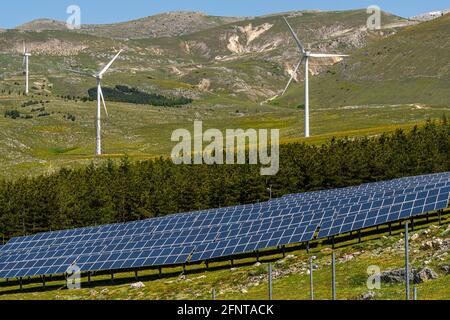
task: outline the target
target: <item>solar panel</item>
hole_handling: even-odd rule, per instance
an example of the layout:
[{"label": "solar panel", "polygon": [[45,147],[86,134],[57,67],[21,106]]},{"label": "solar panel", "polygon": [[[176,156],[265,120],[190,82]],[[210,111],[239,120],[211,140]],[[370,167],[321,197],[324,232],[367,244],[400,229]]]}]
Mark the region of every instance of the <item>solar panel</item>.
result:
[{"label": "solar panel", "polygon": [[447,208],[450,194],[450,172],[438,174],[404,178],[338,189],[318,191],[284,196],[267,202],[185,213],[127,223],[43,233],[30,236],[11,239],[6,245],[0,248],[0,278],[6,278],[65,273],[69,266],[76,264],[84,271],[116,270],[143,267],[174,265],[213,259],[312,240],[319,229],[318,238],[328,237],[412,217],[436,210]]}]

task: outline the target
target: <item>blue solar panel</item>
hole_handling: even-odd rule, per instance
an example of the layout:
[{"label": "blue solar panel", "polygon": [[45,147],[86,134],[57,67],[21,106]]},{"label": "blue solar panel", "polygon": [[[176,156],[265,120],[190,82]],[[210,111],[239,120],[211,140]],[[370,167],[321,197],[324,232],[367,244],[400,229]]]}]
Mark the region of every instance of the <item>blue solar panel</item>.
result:
[{"label": "blue solar panel", "polygon": [[65,273],[68,267],[75,263],[84,271],[94,271],[183,264],[250,252],[279,246],[311,241],[319,229],[318,238],[327,237],[412,217],[428,212],[447,208],[450,194],[450,172],[431,175],[405,178],[345,188],[292,195],[262,203],[199,211],[128,223],[44,233],[13,239],[0,249],[0,278],[6,278]]}]

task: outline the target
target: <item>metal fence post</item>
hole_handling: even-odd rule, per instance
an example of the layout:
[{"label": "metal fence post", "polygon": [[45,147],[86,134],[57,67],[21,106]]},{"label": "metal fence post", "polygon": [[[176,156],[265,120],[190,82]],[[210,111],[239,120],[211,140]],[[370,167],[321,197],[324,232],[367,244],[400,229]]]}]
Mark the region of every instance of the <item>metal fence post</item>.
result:
[{"label": "metal fence post", "polygon": [[336,277],[335,260],[335,252],[332,252],[332,300],[336,300]]},{"label": "metal fence post", "polygon": [[413,298],[415,302],[417,299],[417,288],[418,287],[414,286],[413,291]]},{"label": "metal fence post", "polygon": [[216,290],[214,287],[212,290],[212,300],[215,301],[216,299]]},{"label": "metal fence post", "polygon": [[310,296],[311,300],[314,300],[314,294],[313,277],[313,257],[310,257]]},{"label": "metal fence post", "polygon": [[268,270],[268,275],[269,279],[268,277],[269,282],[268,284],[269,290],[269,300],[272,300],[273,296],[272,287],[272,265],[273,264],[269,263]]},{"label": "metal fence post", "polygon": [[405,224],[405,240],[404,238],[405,244],[405,269],[406,295],[406,300],[410,300],[410,278],[409,271],[410,273],[409,262],[409,240],[408,229],[409,225],[407,221]]}]

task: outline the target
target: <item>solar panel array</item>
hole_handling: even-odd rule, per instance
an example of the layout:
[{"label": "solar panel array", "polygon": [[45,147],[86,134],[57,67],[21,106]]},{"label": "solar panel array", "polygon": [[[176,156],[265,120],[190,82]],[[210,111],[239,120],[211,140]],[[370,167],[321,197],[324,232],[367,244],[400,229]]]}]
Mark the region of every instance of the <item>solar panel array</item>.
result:
[{"label": "solar panel array", "polygon": [[450,172],[430,175],[405,178],[353,187],[290,195],[267,202],[187,213],[127,223],[44,233],[13,239],[0,249],[0,278],[9,278],[58,274],[63,274],[71,265],[77,265],[83,272],[92,271],[116,270],[158,266],[176,265],[230,256],[286,245],[311,241],[314,237],[323,238],[400,220],[448,207],[450,192]]}]

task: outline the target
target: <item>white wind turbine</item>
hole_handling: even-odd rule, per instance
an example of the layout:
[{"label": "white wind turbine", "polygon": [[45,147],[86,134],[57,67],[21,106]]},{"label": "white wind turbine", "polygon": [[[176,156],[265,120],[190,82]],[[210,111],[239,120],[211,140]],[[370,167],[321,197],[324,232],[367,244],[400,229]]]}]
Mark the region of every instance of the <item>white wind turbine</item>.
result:
[{"label": "white wind turbine", "polygon": [[98,72],[93,74],[70,69],[65,69],[68,71],[79,74],[95,78],[97,82],[97,106],[96,129],[96,155],[102,155],[101,127],[101,108],[102,102],[106,114],[108,117],[108,113],[104,97],[101,86],[101,82],[103,78],[103,76],[123,51],[124,50],[120,50],[109,63]]},{"label": "white wind turbine", "polygon": [[284,19],[292,34],[294,38],[300,52],[301,58],[299,62],[296,66],[288,83],[282,94],[283,96],[289,87],[302,63],[305,62],[305,137],[308,138],[310,137],[310,124],[309,117],[310,119],[309,108],[309,58],[327,58],[342,57],[346,57],[349,55],[335,54],[312,53],[306,50],[291,26],[284,16]]},{"label": "white wind turbine", "polygon": [[25,73],[26,80],[25,81],[25,94],[28,95],[29,93],[29,58],[31,55],[28,51],[24,40],[23,42],[23,66]]}]

